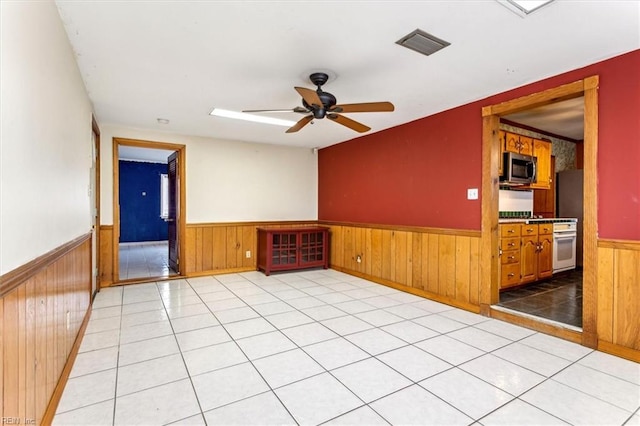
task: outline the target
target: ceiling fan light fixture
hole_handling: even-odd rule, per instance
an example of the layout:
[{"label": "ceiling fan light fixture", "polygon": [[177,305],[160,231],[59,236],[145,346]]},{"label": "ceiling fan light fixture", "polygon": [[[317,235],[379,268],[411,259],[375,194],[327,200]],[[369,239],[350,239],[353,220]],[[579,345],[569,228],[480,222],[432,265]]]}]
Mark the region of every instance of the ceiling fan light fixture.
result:
[{"label": "ceiling fan light fixture", "polygon": [[293,126],[297,122],[293,121],[280,119],[270,117],[266,117],[240,112],[222,109],[218,108],[214,108],[209,114],[213,116],[255,122],[266,124],[279,125],[277,126],[289,127]]},{"label": "ceiling fan light fixture", "polygon": [[395,43],[402,46],[428,56],[450,45],[450,43],[434,36],[420,29],[416,29],[399,40]]}]

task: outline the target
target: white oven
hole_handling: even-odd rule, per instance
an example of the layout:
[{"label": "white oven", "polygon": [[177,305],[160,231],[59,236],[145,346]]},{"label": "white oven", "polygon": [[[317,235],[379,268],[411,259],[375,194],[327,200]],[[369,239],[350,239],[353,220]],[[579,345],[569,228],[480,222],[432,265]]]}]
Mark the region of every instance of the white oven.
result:
[{"label": "white oven", "polygon": [[577,230],[577,221],[572,221],[570,222],[554,222],[553,227],[553,273],[574,269],[576,266],[576,252]]}]

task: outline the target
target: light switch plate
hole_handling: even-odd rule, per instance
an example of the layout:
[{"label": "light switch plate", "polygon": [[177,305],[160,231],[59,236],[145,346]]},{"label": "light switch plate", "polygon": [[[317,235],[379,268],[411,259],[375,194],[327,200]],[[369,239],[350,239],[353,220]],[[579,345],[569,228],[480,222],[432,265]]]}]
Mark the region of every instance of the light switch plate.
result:
[{"label": "light switch plate", "polygon": [[467,199],[470,200],[477,200],[478,198],[478,189],[476,188],[471,188],[467,190]]}]

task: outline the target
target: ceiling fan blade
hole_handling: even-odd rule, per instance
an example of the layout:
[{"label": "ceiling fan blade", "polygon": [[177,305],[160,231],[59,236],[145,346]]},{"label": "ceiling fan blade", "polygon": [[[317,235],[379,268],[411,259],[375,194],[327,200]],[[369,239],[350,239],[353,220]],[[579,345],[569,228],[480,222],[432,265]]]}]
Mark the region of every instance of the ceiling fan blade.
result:
[{"label": "ceiling fan blade", "polygon": [[339,114],[332,113],[327,115],[326,117],[338,123],[351,129],[361,133],[369,131],[370,127],[364,125],[358,122],[346,117]]},{"label": "ceiling fan blade", "polygon": [[331,112],[343,113],[366,112],[389,112],[394,111],[394,105],[389,102],[373,102],[369,103],[363,103],[345,104],[335,105],[331,110]]},{"label": "ceiling fan blade", "polygon": [[286,133],[291,133],[299,131],[302,128],[306,125],[313,120],[314,116],[312,114],[307,116],[306,116],[301,119],[293,126],[286,131]]},{"label": "ceiling fan blade", "polygon": [[253,110],[244,110],[241,112],[246,113],[288,113],[292,112],[299,113],[303,113],[305,114],[309,112],[307,109],[298,106],[292,109],[275,109]]},{"label": "ceiling fan blade", "polygon": [[295,87],[295,89],[302,97],[306,101],[308,105],[315,105],[319,107],[323,107],[323,104],[316,91],[311,89],[299,87]]}]

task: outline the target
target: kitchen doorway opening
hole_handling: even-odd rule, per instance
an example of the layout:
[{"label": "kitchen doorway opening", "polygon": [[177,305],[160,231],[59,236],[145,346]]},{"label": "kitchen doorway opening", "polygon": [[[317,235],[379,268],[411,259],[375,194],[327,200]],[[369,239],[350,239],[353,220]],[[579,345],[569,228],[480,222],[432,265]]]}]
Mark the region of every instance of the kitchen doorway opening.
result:
[{"label": "kitchen doorway opening", "polygon": [[[592,347],[597,344],[597,275],[597,245],[597,183],[596,179],[597,161],[597,133],[598,119],[597,100],[598,76],[593,76],[588,78],[537,93],[483,108],[483,187],[482,208],[483,282],[481,292],[481,310],[489,316],[521,325]],[[499,135],[501,118],[516,113],[575,98],[582,98],[584,107],[584,146],[583,235],[584,246],[582,276],[582,327],[580,328],[505,308],[500,306],[500,273],[499,196],[499,161],[501,153]]]},{"label": "kitchen doorway opening", "polygon": [[184,145],[114,138],[113,166],[114,174],[114,231],[113,236],[114,282],[126,283],[150,281],[161,278],[168,278],[181,275],[180,259],[184,249],[181,243],[185,226],[184,163],[185,149]]}]

